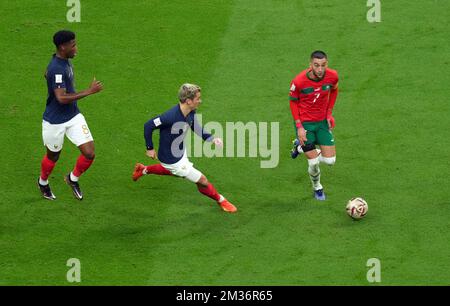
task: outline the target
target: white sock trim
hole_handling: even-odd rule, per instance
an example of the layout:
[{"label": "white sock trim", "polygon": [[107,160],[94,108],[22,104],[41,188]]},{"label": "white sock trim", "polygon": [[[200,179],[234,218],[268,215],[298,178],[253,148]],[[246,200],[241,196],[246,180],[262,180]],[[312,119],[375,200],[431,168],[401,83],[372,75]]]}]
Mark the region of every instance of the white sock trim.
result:
[{"label": "white sock trim", "polygon": [[219,195],[220,197],[218,202],[221,203],[226,199],[220,194]]},{"label": "white sock trim", "polygon": [[315,192],[316,191],[322,189],[323,189],[323,187],[320,183],[316,186],[313,186]]},{"label": "white sock trim", "polygon": [[70,180],[74,182],[78,182],[79,178],[80,177],[75,176],[72,171],[70,174]]},{"label": "white sock trim", "polygon": [[323,157],[322,155],[320,156],[319,157],[320,162],[328,165],[334,165],[336,161],[336,156],[330,157]]},{"label": "white sock trim", "polygon": [[48,180],[43,180],[40,176],[39,178],[39,184],[43,186],[49,185],[48,184]]}]

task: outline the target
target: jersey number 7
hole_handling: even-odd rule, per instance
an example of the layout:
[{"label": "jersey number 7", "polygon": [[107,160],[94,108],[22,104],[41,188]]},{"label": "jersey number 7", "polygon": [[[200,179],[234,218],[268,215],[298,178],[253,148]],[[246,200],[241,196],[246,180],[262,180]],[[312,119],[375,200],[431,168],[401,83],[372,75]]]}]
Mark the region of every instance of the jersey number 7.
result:
[{"label": "jersey number 7", "polygon": [[317,93],[319,94],[315,94],[316,96],[314,100],[313,101],[314,104],[319,97],[321,93]]}]

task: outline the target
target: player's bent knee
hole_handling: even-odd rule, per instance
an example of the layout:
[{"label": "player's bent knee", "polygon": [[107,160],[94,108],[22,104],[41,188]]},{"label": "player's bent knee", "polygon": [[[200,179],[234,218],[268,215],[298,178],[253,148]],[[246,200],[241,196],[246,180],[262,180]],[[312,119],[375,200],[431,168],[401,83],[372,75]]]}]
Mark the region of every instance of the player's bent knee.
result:
[{"label": "player's bent knee", "polygon": [[47,154],[47,158],[53,162],[57,162],[59,159],[59,155],[51,155],[51,156]]},{"label": "player's bent knee", "polygon": [[209,182],[208,181],[206,177],[204,176],[203,176],[198,180],[197,185],[198,185],[202,187],[207,187]]},{"label": "player's bent knee", "polygon": [[51,152],[53,151],[48,150],[46,155],[48,159],[54,162],[56,162],[59,160],[60,152],[62,151],[55,152]]},{"label": "player's bent knee", "polygon": [[303,151],[304,153],[305,151],[305,153],[316,149],[315,145],[313,144],[305,144],[307,145],[301,146],[301,147]]},{"label": "player's bent knee", "polygon": [[331,166],[335,164],[336,160],[336,156],[330,157],[325,157],[321,156],[320,162],[322,162],[323,163]]},{"label": "player's bent knee", "polygon": [[194,168],[193,167],[185,177],[188,180],[199,185],[207,187],[206,186],[208,185],[208,181],[207,179],[201,172]]},{"label": "player's bent knee", "polygon": [[199,181],[201,185],[203,185],[205,187],[207,186],[209,182],[208,181],[206,177],[207,176],[202,175]]},{"label": "player's bent knee", "polygon": [[94,160],[95,158],[95,154],[92,150],[92,152],[86,152],[82,153],[86,159],[90,160]]}]

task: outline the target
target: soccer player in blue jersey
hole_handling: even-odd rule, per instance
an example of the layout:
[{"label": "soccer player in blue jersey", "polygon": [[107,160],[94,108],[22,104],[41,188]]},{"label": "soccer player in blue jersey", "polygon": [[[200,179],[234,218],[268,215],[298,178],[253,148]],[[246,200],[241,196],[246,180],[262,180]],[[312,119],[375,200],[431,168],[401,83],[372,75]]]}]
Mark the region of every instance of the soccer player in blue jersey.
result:
[{"label": "soccer player in blue jersey", "polygon": [[[222,140],[213,136],[205,131],[199,124],[195,116],[196,110],[201,102],[201,88],[193,84],[183,84],[180,88],[178,96],[180,102],[165,113],[150,120],[144,126],[144,136],[146,141],[147,151],[147,156],[153,159],[159,159],[160,163],[148,166],[138,163],[135,167],[132,177],[135,182],[142,176],[146,174],[167,175],[172,175],[184,178],[196,184],[199,192],[215,200],[222,209],[227,212],[233,213],[237,211],[236,207],[216,191],[214,187],[200,171],[194,168],[187,156],[184,140],[189,127],[198,135],[206,141],[210,141],[219,146],[223,145]],[[160,129],[160,134],[158,154],[155,151],[152,139],[152,134],[155,129]]]},{"label": "soccer player in blue jersey", "polygon": [[41,174],[38,180],[38,185],[44,198],[51,200],[57,199],[50,188],[48,178],[55,166],[61,152],[65,136],[78,147],[81,153],[72,172],[71,172],[64,177],[65,181],[71,188],[74,195],[78,200],[82,200],[83,196],[78,183],[79,177],[90,167],[93,162],[95,155],[93,138],[84,117],[80,112],[77,105],[77,101],[85,97],[96,93],[102,90],[103,86],[100,82],[94,79],[88,89],[77,93],[74,86],[74,75],[72,65],[68,59],[74,58],[77,52],[77,47],[74,33],[69,31],[59,31],[53,36],[53,41],[57,49],[48,66],[45,76],[47,81],[48,95],[45,111],[43,115],[42,129],[43,141],[47,151],[41,163]]}]

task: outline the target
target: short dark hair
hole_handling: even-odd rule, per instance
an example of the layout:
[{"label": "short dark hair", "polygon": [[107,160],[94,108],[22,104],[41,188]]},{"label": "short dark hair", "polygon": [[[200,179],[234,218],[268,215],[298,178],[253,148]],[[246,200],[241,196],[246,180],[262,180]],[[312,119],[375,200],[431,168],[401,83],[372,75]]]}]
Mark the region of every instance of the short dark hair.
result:
[{"label": "short dark hair", "polygon": [[310,58],[311,60],[315,58],[319,59],[323,59],[323,58],[327,59],[327,56],[325,52],[320,50],[317,50],[313,52],[312,53]]},{"label": "short dark hair", "polygon": [[61,45],[65,43],[69,42],[74,39],[75,39],[75,33],[67,30],[61,30],[54,34],[53,39],[53,41],[55,45],[57,48]]}]

